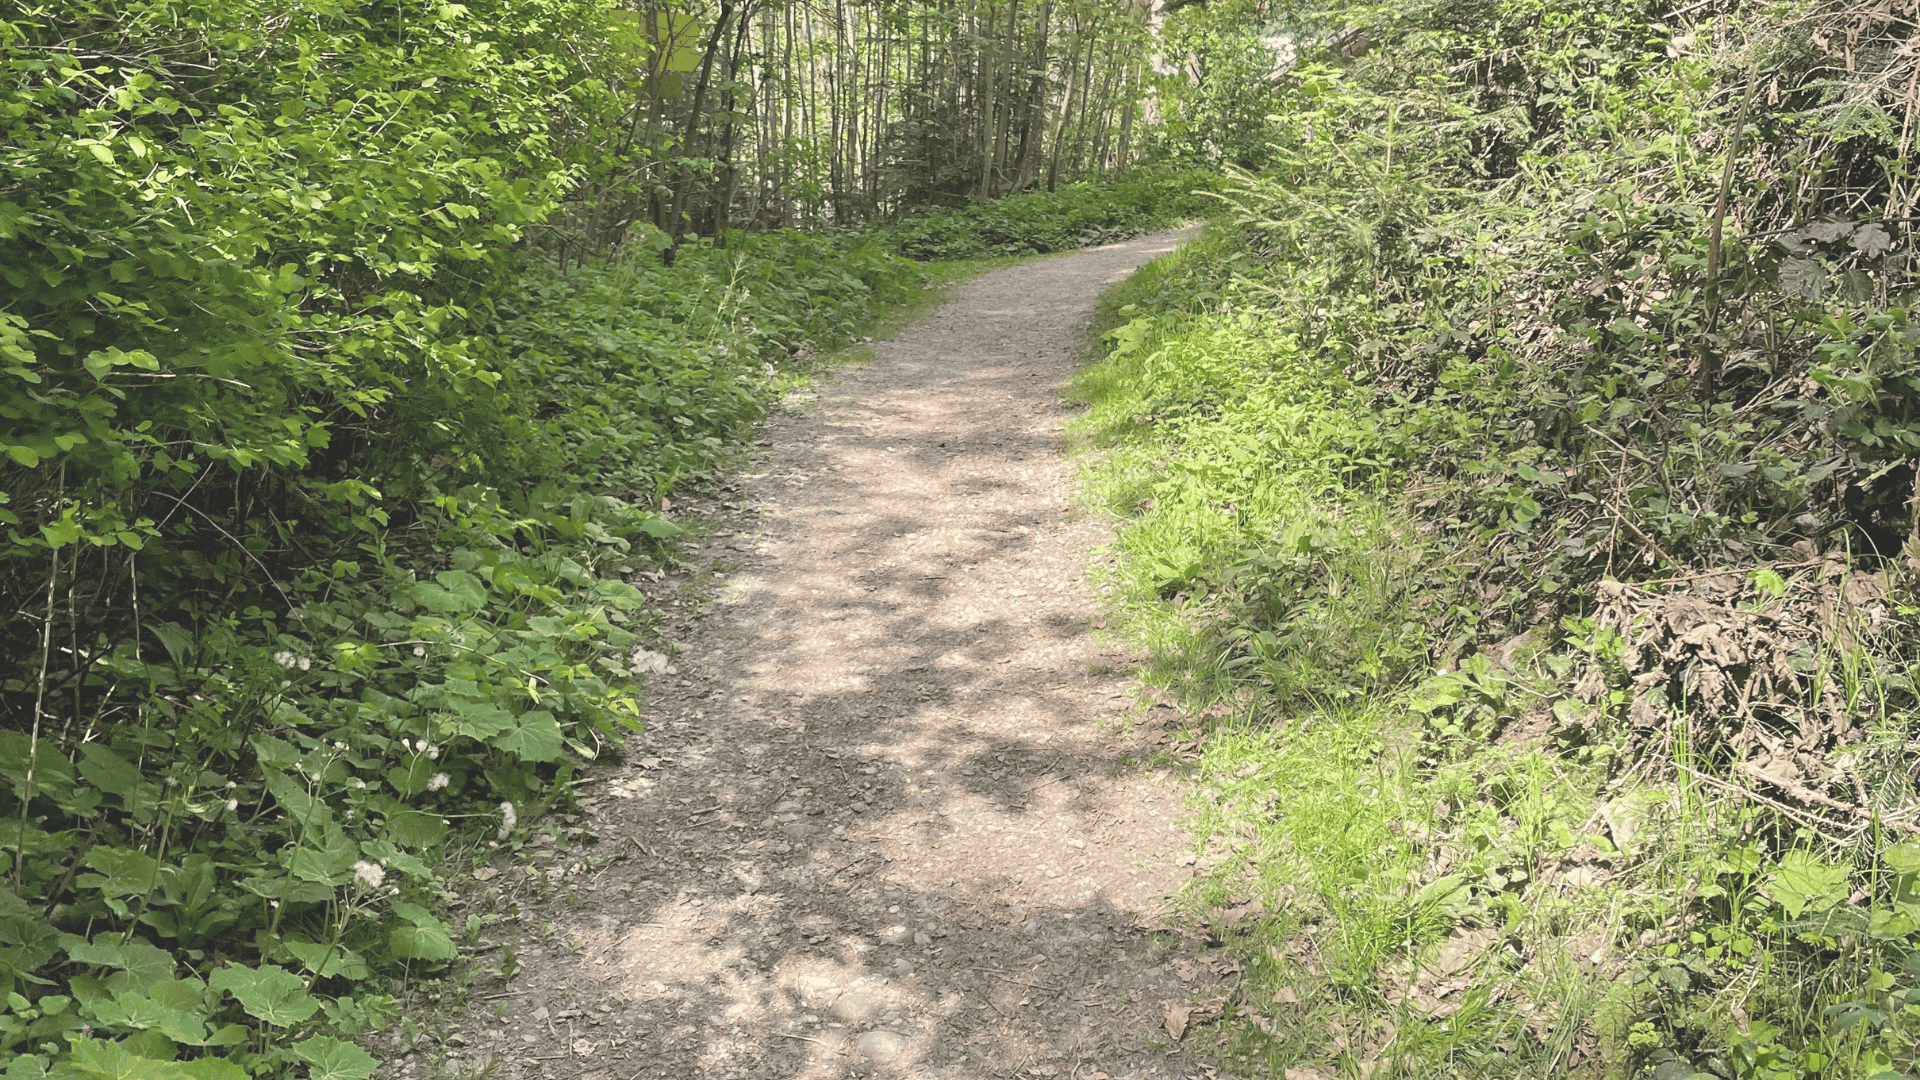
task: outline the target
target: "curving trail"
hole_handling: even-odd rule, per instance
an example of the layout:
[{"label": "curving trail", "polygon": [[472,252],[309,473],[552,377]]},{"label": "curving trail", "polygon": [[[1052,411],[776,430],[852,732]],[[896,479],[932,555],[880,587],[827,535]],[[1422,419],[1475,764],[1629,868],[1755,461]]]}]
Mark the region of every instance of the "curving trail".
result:
[{"label": "curving trail", "polygon": [[473,1005],[442,1048],[390,1060],[388,1076],[494,1064],[494,1080],[909,1077],[944,1078],[1185,1076],[1202,1068],[1169,1044],[1163,1016],[1196,989],[1155,955],[1145,929],[1183,878],[1178,791],[1161,775],[1121,767],[1132,695],[1126,657],[1089,636],[1094,604],[1082,572],[1087,551],[1108,539],[1102,524],[1068,518],[1073,474],[1058,445],[1071,410],[1058,397],[1096,293],[1184,238],[1173,233],[1002,270],[965,284],[956,299],[823,387],[818,403],[769,422],[758,472],[725,485],[701,511],[728,529],[698,549],[710,611],[685,579],[643,583],[674,614],[662,629],[682,646],[673,672],[653,678],[648,732],[633,739],[629,759],[586,782],[581,823],[598,839],[549,838],[530,865],[558,886],[536,895],[529,870],[508,865],[493,882],[523,914],[482,934],[513,948],[521,968],[509,984],[477,977]]}]

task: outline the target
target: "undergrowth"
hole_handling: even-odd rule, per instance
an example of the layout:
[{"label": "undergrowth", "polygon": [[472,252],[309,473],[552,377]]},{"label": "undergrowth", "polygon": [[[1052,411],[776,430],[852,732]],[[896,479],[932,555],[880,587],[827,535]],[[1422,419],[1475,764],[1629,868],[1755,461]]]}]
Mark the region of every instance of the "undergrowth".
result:
[{"label": "undergrowth", "polygon": [[[1126,631],[1155,647],[1153,677],[1181,695],[1194,728],[1202,872],[1185,903],[1242,983],[1223,1001],[1214,1047],[1231,1067],[1286,1076],[1626,1076],[1891,1080],[1920,1074],[1920,810],[1916,798],[1914,531],[1912,155],[1911,18],[1840,5],[1673,11],[1519,0],[1362,10],[1275,78],[1262,171],[1229,173],[1223,215],[1203,242],[1144,270],[1108,299],[1099,358],[1082,376],[1089,495],[1120,520],[1111,596]],[[1285,27],[1269,5],[1247,2],[1184,9],[1178,17]]]},{"label": "undergrowth", "polygon": [[1216,183],[1217,172],[1179,170],[1146,167],[1116,181],[1067,183],[1052,191],[1036,190],[957,207],[933,209],[876,232],[876,238],[898,253],[916,259],[967,259],[993,255],[1043,254],[1123,240],[1198,216],[1209,206],[1196,192]]},{"label": "undergrowth", "polygon": [[240,504],[195,504],[183,485],[140,544],[77,544],[42,524],[37,589],[15,600],[38,615],[38,641],[17,657],[4,690],[34,724],[0,733],[7,810],[0,828],[0,974],[10,995],[0,1025],[9,1077],[370,1075],[375,1061],[345,1037],[385,1023],[412,982],[447,972],[479,925],[448,926],[437,908],[466,861],[516,843],[529,822],[568,799],[575,767],[618,750],[624,729],[638,727],[654,617],[625,576],[667,557],[678,528],[661,510],[664,493],[715,470],[801,357],[845,342],[882,307],[915,299],[921,274],[876,249],[789,235],[752,238],[729,252],[689,244],[671,270],[643,251],[630,260],[558,270],[530,260],[483,330],[499,366],[456,401],[427,386],[397,401],[401,421],[352,456],[354,494],[338,508],[299,473],[240,474]]}]

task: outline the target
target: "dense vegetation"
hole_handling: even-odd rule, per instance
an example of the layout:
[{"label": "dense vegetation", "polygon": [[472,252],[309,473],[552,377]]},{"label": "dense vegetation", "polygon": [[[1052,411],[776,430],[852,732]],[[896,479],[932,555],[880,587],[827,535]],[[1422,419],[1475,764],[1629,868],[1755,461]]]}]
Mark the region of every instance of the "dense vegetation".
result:
[{"label": "dense vegetation", "polygon": [[1260,0],[1213,0],[1171,14],[1165,37],[1199,75],[1168,108],[1170,142],[1229,165],[1225,220],[1202,243],[1135,278],[1113,302],[1103,359],[1085,375],[1095,490],[1125,519],[1114,577],[1139,632],[1211,730],[1199,758],[1210,872],[1195,904],[1249,976],[1221,1050],[1235,1067],[1310,1075],[1848,1077],[1920,1076],[1920,701],[1915,698],[1919,332],[1915,327],[1915,15],[1910,5],[1444,0],[1314,15]]},{"label": "dense vegetation", "polygon": [[[1136,230],[1182,204],[1142,202],[1190,186],[1162,178],[1127,194],[1082,182],[1134,160],[1145,26],[1136,8],[1069,3],[711,4],[621,12],[602,0],[128,2],[16,4],[0,16],[0,583],[8,615],[0,633],[0,1056],[8,1077],[367,1077],[375,1062],[349,1039],[391,1015],[395,993],[448,967],[473,929],[442,921],[453,854],[518,843],[526,823],[568,796],[570,774],[640,722],[652,616],[625,577],[672,553],[666,494],[713,471],[771,399],[886,306],[912,298],[923,275],[897,254],[961,256],[1073,244]],[[1015,224],[1010,232],[856,231],[936,203]],[[774,230],[793,223],[834,227],[833,238]]]}]

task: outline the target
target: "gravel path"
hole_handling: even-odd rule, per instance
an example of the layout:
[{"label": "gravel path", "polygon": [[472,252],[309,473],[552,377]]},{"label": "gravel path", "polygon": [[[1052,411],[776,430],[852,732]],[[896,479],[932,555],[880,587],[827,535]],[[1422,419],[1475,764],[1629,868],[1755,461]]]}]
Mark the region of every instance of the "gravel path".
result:
[{"label": "gravel path", "polygon": [[1144,748],[1117,721],[1132,709],[1129,657],[1089,636],[1095,607],[1083,571],[1088,551],[1109,539],[1102,524],[1070,517],[1073,474],[1059,447],[1070,409],[1059,398],[1096,293],[1184,238],[1174,233],[1024,265],[975,279],[938,312],[767,425],[757,470],[678,510],[722,523],[694,560],[717,576],[641,582],[670,614],[662,630],[682,648],[649,690],[650,723],[624,763],[588,775],[576,821],[551,820],[525,865],[504,860],[468,910],[517,905],[521,914],[481,934],[512,949],[520,969],[509,982],[477,976],[471,1009],[431,1048],[391,1061],[388,1075],[493,1064],[493,1080],[643,1080],[647,1078],[1058,1077],[1062,1080],[1196,1075],[1203,1071],[1167,1037],[1166,1009],[1193,996],[1192,965],[1157,955],[1146,931],[1186,875],[1179,792],[1164,775],[1122,766]]}]

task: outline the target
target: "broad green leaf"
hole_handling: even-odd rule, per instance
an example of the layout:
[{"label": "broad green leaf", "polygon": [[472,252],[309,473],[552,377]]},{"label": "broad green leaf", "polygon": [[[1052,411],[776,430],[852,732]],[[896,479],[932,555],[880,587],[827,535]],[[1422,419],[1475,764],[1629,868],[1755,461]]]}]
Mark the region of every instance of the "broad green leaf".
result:
[{"label": "broad green leaf", "polygon": [[490,742],[495,738],[513,729],[516,725],[516,719],[512,713],[499,705],[453,701],[448,704],[452,711],[451,726],[453,734],[463,735],[485,742]]},{"label": "broad green leaf", "polygon": [[370,973],[370,969],[361,956],[344,946],[329,946],[324,943],[288,940],[283,944],[306,970],[322,977],[340,976],[352,980],[365,979]]},{"label": "broad green leaf", "polygon": [[214,990],[231,993],[249,1015],[275,1026],[288,1027],[308,1019],[318,1011],[320,1005],[307,991],[301,978],[281,967],[269,964],[254,968],[232,965],[215,970],[208,983]]},{"label": "broad green leaf", "polygon": [[[160,864],[154,858],[133,849],[96,846],[87,852],[83,863],[101,873],[80,875],[75,882],[82,887],[98,889],[109,897],[143,895],[157,884]],[[84,761],[80,769],[84,776],[88,771]]]},{"label": "broad green leaf", "polygon": [[4,887],[0,887],[0,963],[18,972],[26,973],[35,972],[60,952],[62,935],[36,910]]},{"label": "broad green leaf", "polygon": [[145,629],[164,646],[174,664],[180,667],[188,666],[195,655],[195,640],[191,632],[170,621],[146,625]]},{"label": "broad green leaf", "polygon": [[1789,917],[1797,918],[1805,911],[1816,912],[1826,910],[1846,897],[1848,890],[1848,867],[1821,862],[1803,849],[1787,853],[1770,879],[1772,898],[1786,910]]},{"label": "broad green leaf", "polygon": [[138,940],[123,942],[116,940],[117,935],[109,933],[92,942],[75,935],[62,935],[61,942],[70,959],[79,964],[120,969],[128,978],[115,985],[130,985],[143,991],[160,982],[171,980],[174,972],[174,958],[170,953]]},{"label": "broad green leaf", "polygon": [[309,830],[321,828],[331,821],[331,811],[325,804],[311,795],[306,785],[285,772],[275,769],[267,772],[266,787],[281,805],[296,826]]},{"label": "broad green leaf", "polygon": [[398,844],[409,847],[428,847],[439,844],[447,836],[448,828],[442,816],[419,811],[405,811],[393,815],[387,819],[387,834]]},{"label": "broad green leaf", "polygon": [[[172,994],[172,1000],[186,1001],[190,1007],[180,1008],[156,1000],[147,994],[128,992],[114,994],[110,1000],[94,1004],[91,1009],[95,1022],[115,1027],[157,1031],[172,1041],[192,1045],[204,1045],[207,1034],[203,1003],[195,985],[195,993],[189,998]],[[156,984],[155,990],[170,984]]]},{"label": "broad green leaf", "polygon": [[410,925],[394,927],[389,936],[389,950],[396,958],[447,961],[457,958],[458,952],[443,923],[424,907],[405,901],[395,901],[392,906],[394,916]]},{"label": "broad green leaf", "polygon": [[354,1043],[323,1035],[309,1038],[294,1044],[291,1048],[295,1055],[310,1065],[309,1080],[367,1080],[377,1069],[378,1061]]},{"label": "broad green leaf", "polygon": [[248,1074],[244,1068],[228,1060],[212,1057],[204,1057],[179,1064],[183,1074],[191,1080],[248,1080]]},{"label": "broad green leaf", "polygon": [[182,1080],[186,1075],[178,1063],[140,1056],[125,1043],[86,1038],[73,1041],[71,1064],[85,1075],[103,1080]]},{"label": "broad green leaf", "polygon": [[564,754],[564,742],[562,729],[552,714],[544,710],[533,710],[516,717],[514,729],[490,741],[493,745],[526,761],[545,762],[559,760]]},{"label": "broad green leaf", "polygon": [[444,930],[413,926],[401,926],[392,929],[389,936],[389,951],[396,959],[414,959],[443,962],[457,958],[458,952],[450,937]]}]

